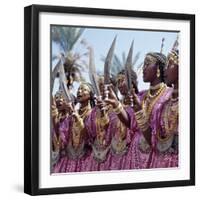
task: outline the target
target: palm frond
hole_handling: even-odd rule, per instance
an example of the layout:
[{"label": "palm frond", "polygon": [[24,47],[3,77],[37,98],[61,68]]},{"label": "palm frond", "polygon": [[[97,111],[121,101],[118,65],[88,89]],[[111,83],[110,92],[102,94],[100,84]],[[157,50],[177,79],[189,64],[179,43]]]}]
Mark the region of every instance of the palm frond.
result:
[{"label": "palm frond", "polygon": [[85,29],[83,28],[79,28],[81,29],[77,29],[76,28],[75,33],[73,44],[71,48],[72,49],[75,44],[83,33]]},{"label": "palm frond", "polygon": [[82,34],[85,29],[83,28],[76,28],[68,27],[54,26],[52,29],[52,40],[60,45],[62,49],[66,52],[71,51],[78,40]]}]

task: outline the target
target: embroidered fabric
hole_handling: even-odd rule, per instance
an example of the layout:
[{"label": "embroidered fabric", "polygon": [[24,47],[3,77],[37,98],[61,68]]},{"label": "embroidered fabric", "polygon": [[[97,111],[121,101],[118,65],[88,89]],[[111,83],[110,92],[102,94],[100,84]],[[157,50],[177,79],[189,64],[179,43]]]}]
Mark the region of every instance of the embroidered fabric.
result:
[{"label": "embroidered fabric", "polygon": [[123,155],[127,152],[128,148],[127,146],[126,139],[125,139],[121,141],[115,137],[113,137],[111,141],[111,149],[112,153],[118,155],[122,156]]},{"label": "embroidered fabric", "polygon": [[161,153],[174,153],[178,151],[178,135],[176,134],[172,134],[168,140],[164,141],[158,141],[157,144],[157,150]]},{"label": "embroidered fabric", "polygon": [[93,158],[98,162],[100,163],[106,160],[108,152],[110,149],[110,145],[108,146],[103,146],[100,144],[99,143],[97,139],[95,139],[94,143],[92,145],[93,154]]},{"label": "embroidered fabric", "polygon": [[59,158],[59,151],[52,151],[52,157],[51,159],[52,163],[52,167],[53,166],[58,162]]},{"label": "embroidered fabric", "polygon": [[145,153],[149,153],[151,149],[150,145],[148,143],[144,137],[143,135],[142,135],[139,140],[139,144],[138,145],[141,152]]},{"label": "embroidered fabric", "polygon": [[85,142],[83,141],[79,146],[79,147],[75,149],[72,144],[72,142],[69,142],[66,148],[66,151],[67,157],[73,160],[76,160],[81,158],[85,153],[86,152],[84,146],[85,148]]}]

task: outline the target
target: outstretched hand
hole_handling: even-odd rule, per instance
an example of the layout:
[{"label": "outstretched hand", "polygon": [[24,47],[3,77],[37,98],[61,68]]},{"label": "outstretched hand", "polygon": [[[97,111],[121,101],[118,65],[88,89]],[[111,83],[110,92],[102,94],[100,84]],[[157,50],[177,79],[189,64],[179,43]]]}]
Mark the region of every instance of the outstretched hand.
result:
[{"label": "outstretched hand", "polygon": [[134,87],[131,91],[131,93],[133,100],[133,108],[135,112],[136,112],[142,109],[142,106],[140,101],[138,97],[135,92],[135,91]]},{"label": "outstretched hand", "polygon": [[112,108],[116,108],[118,104],[119,103],[117,98],[111,86],[109,86],[108,89],[109,92],[108,99],[104,100],[107,104],[110,104],[114,107]]}]

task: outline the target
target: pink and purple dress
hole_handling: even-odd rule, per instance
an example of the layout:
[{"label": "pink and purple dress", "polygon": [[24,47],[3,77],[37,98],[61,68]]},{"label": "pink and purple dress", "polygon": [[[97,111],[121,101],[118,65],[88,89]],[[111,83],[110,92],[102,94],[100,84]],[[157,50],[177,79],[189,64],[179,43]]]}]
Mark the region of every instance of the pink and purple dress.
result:
[{"label": "pink and purple dress", "polygon": [[[87,134],[82,137],[81,136],[81,141],[78,147],[75,148],[73,144],[72,136],[72,132],[73,118],[69,116],[59,124],[59,132],[63,148],[61,149],[60,149],[58,162],[54,165],[53,172],[56,173],[78,172],[79,172],[87,170],[87,166],[83,166],[88,162],[85,161],[90,153],[90,149],[88,148],[87,139]],[[87,117],[84,119],[87,120]]]},{"label": "pink and purple dress", "polygon": [[[171,88],[166,88],[164,92],[162,94],[156,101],[152,109],[152,111],[150,117],[149,124],[152,130],[151,135],[152,135],[151,139],[151,143],[152,145],[150,146],[144,137],[142,132],[140,130],[136,123],[135,116],[133,115],[131,123],[131,128],[135,133],[132,146],[133,146],[132,154],[135,158],[133,163],[132,161],[132,168],[139,169],[153,168],[156,158],[157,154],[155,154],[156,147],[157,141],[157,132],[158,128],[160,125],[160,123],[158,119],[158,115],[161,113],[161,109],[163,105],[169,98],[171,96],[172,90]],[[139,96],[141,102],[143,100],[147,92],[148,91],[142,91]]]},{"label": "pink and purple dress", "polygon": [[[109,119],[109,123],[107,128],[103,130],[104,132],[104,140],[101,144],[98,139],[99,131],[98,123],[97,122],[99,110],[98,108],[94,108],[91,113],[86,122],[86,126],[92,151],[90,158],[90,162],[88,158],[88,165],[90,165],[90,171],[99,171],[114,170],[131,169],[131,163],[133,158],[131,154],[131,139],[133,135],[131,130],[125,127],[121,122],[115,112],[113,112],[111,108],[108,113]],[[133,111],[131,107],[127,107],[126,110],[130,117],[132,115]]]},{"label": "pink and purple dress", "polygon": [[[112,137],[111,143],[111,147],[110,156],[111,157],[110,170],[119,170],[130,169],[132,168],[131,164],[133,159],[134,159],[132,155],[131,156],[132,149],[131,140],[132,142],[133,135],[132,130],[131,130],[128,128],[121,122],[116,114],[117,113],[112,112],[113,120],[110,124],[110,133]],[[129,106],[127,107],[125,107],[125,109],[130,119],[133,114],[133,109]]]},{"label": "pink and purple dress", "polygon": [[[92,150],[90,155],[87,160],[88,164],[88,171],[100,171],[109,170],[110,164],[110,155],[109,157],[110,148],[111,134],[110,136],[111,128],[110,123],[113,119],[111,115],[109,113],[109,124],[107,128],[105,129],[100,127],[98,122],[101,120],[100,117],[100,110],[96,107],[94,107],[92,111],[88,117],[88,120],[84,122],[88,133],[89,140],[88,140]],[[100,133],[101,131],[101,135],[100,137]]]},{"label": "pink and purple dress", "polygon": [[[175,107],[172,103],[170,98],[169,100],[164,103],[163,106],[158,109],[154,119],[156,124],[155,128],[157,131],[157,133],[154,138],[154,144],[153,158],[150,167],[153,168],[161,168],[178,167],[178,102],[179,101],[175,102]],[[169,130],[165,128],[168,127],[172,127],[169,132]],[[172,109],[175,108],[174,110]]]}]

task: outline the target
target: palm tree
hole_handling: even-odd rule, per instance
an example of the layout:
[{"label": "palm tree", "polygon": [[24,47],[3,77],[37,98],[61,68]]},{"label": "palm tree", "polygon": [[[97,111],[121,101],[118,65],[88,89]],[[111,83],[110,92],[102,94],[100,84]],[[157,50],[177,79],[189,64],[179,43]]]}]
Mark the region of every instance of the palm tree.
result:
[{"label": "palm tree", "polygon": [[[113,58],[111,69],[111,76],[114,77],[121,71],[124,69],[126,61],[126,55],[124,51],[122,54],[121,60],[118,55],[115,54]],[[140,70],[141,64],[140,64],[136,67],[134,67],[136,64],[139,58],[140,54],[140,52],[137,52],[134,58],[133,59],[132,65],[130,66],[132,66],[132,70],[137,72],[138,71]],[[102,57],[101,59],[104,63],[105,61],[105,57]]]},{"label": "palm tree", "polygon": [[72,50],[74,46],[84,31],[84,28],[65,27],[62,26],[53,26],[52,29],[52,39],[55,43],[59,44],[62,50],[66,53]]},{"label": "palm tree", "polygon": [[[84,79],[81,72],[87,67],[87,63],[84,61],[83,56],[87,56],[88,54],[88,50],[85,52],[81,54],[77,52],[74,52],[74,47],[77,43],[83,33],[85,29],[83,28],[68,27],[60,26],[53,26],[51,30],[51,34],[52,42],[54,42],[59,48],[59,54],[63,54],[65,59],[64,64],[64,68],[66,76],[67,82],[67,86],[70,87],[73,83],[74,80],[79,81]],[[59,76],[58,71],[59,67],[55,67],[52,72],[52,76],[53,82],[55,78]],[[52,62],[58,59],[58,55],[52,55]],[[79,44],[86,46],[86,43],[83,39]]]}]

